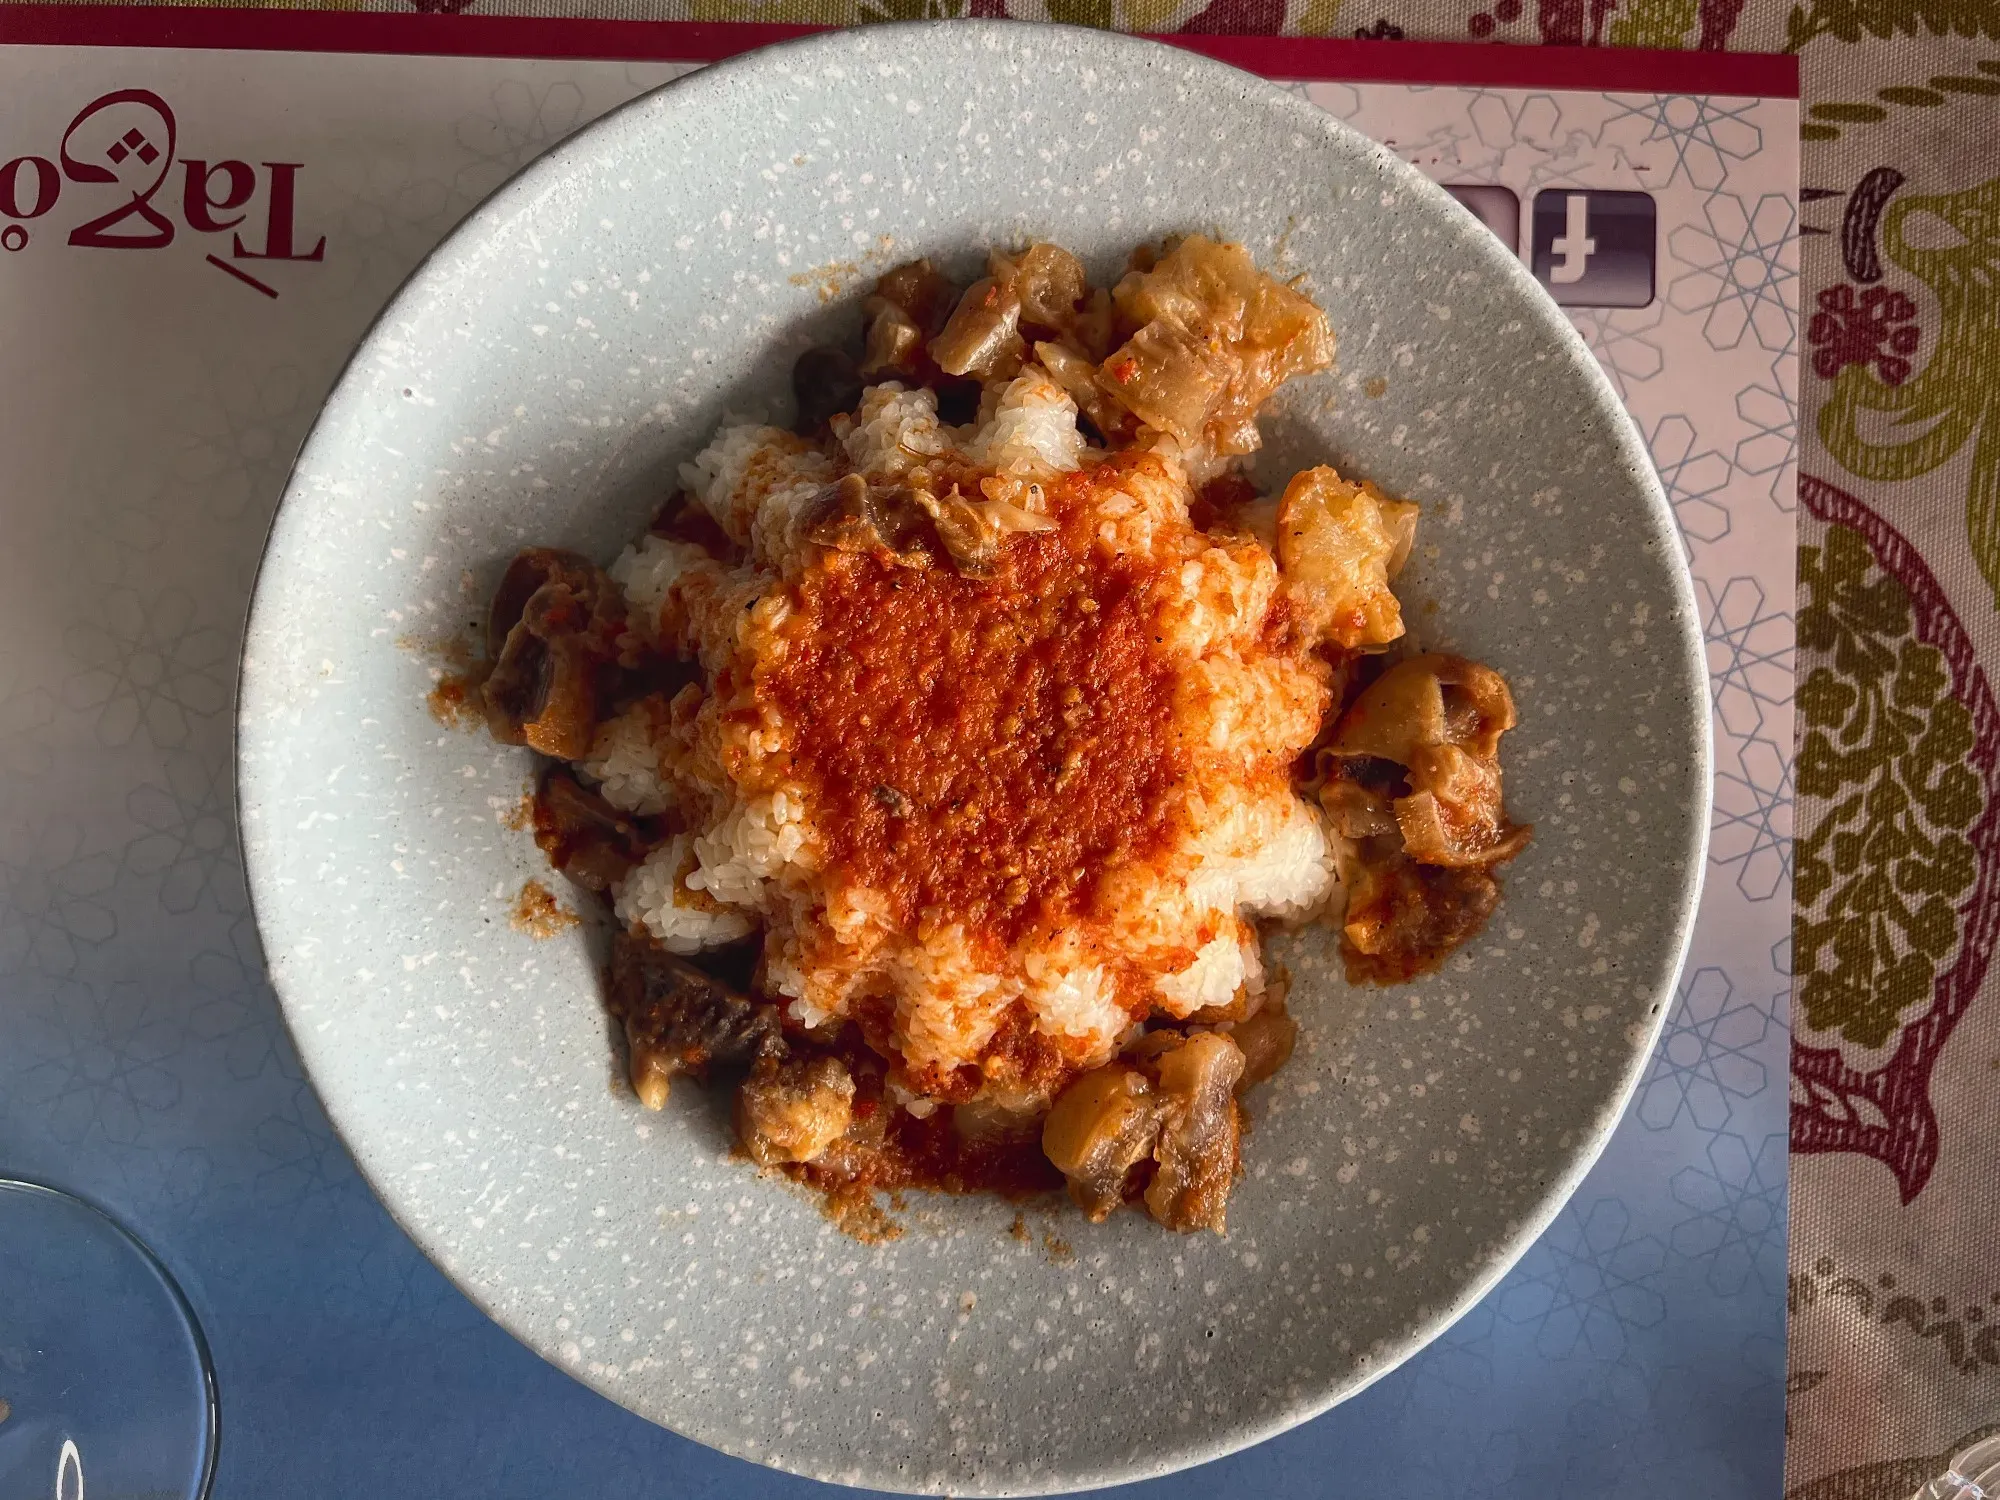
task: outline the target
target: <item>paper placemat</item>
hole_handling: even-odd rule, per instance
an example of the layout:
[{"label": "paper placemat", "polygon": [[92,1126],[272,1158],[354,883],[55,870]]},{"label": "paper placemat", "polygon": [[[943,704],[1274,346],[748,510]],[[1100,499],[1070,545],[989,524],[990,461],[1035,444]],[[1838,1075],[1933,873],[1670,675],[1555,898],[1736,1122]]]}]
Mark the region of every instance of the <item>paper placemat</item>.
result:
[{"label": "paper placemat", "polygon": [[[232,826],[230,710],[242,619],[263,536],[293,453],[354,341],[403,276],[487,191],[590,118],[730,46],[707,30],[649,27],[643,62],[37,45],[0,48],[0,301],[12,355],[0,368],[10,532],[0,565],[0,1171],[67,1187],[109,1208],[157,1250],[186,1290],[213,1350],[222,1410],[217,1496],[617,1494],[801,1496],[832,1491],[726,1458],[635,1419],[538,1360],[477,1313],[385,1218],[326,1125],[265,986]],[[1452,186],[1568,306],[1651,444],[1690,551],[1712,674],[1718,783],[1708,883],[1689,963],[1661,1047],[1604,1158],[1521,1266],[1435,1345],[1353,1401],[1292,1433],[1208,1468],[1133,1488],[1146,1496],[1271,1495],[1776,1496],[1782,1471],[1797,297],[1795,100],[1687,93],[1689,75],[1584,92],[1562,54],[1520,52],[1521,87],[1500,86],[1493,48],[1468,76],[1438,48],[1410,47],[1405,83],[1327,81],[1352,54],[1286,39],[1288,84]],[[27,1453],[0,1423],[0,1474],[54,1472],[58,1454]]]}]

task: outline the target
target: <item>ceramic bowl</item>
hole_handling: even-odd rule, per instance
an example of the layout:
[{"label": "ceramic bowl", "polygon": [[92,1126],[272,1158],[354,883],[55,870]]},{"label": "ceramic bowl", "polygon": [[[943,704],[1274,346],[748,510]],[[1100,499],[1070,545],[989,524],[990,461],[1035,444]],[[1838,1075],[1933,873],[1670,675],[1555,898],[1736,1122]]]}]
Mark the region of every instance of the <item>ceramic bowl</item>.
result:
[{"label": "ceramic bowl", "polygon": [[[534,1350],[633,1411],[725,1451],[814,1477],[909,1491],[1029,1494],[1149,1476],[1251,1444],[1356,1392],[1423,1345],[1482,1295],[1546,1225],[1612,1130],[1662,1021],[1694,910],[1708,808],[1707,694],[1689,583],[1672,521],[1637,435],[1575,333],[1509,253],[1416,171],[1295,97],[1220,64],[1117,35],[1009,23],[946,23],[828,34],[703,70],[638,101],[554,149],[472,215],[401,291],[353,358],[304,449],[268,542],[241,675],[241,801],[254,902],[273,977],[306,1067],[343,1139],[396,1219],[472,1299]],[[1538,828],[1485,935],[1434,977],[1403,989],[1350,990],[1326,930],[1278,941],[1304,1034],[1300,1053],[1258,1103],[1226,1235],[1176,1236],[1131,1212],[1095,1228],[1065,1209],[1018,1211],[1000,1200],[916,1199],[899,1240],[871,1246],[842,1235],[809,1198],[731,1158],[724,1108],[686,1085],[654,1116],[619,1088],[589,925],[540,941],[509,926],[510,901],[545,865],[511,818],[533,770],[524,754],[440,725],[427,709],[438,643],[462,637],[508,556],[530,541],[612,558],[726,411],[783,410],[790,360],[807,343],[851,329],[873,272],[920,253],[964,276],[987,246],[1052,237],[1107,276],[1136,242],[1195,229],[1236,239],[1310,288],[1339,333],[1338,369],[1287,391],[1267,412],[1266,479],[1328,459],[1423,505],[1420,551],[1402,585],[1417,641],[1474,655],[1507,674],[1521,709],[1508,760],[1510,810]]]}]

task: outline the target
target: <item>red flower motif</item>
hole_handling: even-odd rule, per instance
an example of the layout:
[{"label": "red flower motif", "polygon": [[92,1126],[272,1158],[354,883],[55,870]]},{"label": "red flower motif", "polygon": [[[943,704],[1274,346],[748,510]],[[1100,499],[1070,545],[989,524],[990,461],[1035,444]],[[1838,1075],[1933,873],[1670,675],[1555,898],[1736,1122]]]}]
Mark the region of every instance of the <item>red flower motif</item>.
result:
[{"label": "red flower motif", "polygon": [[1215,0],[1180,28],[1182,34],[1221,34],[1276,35],[1285,20],[1285,0]]},{"label": "red flower motif", "polygon": [[1879,378],[1889,386],[1900,386],[1911,373],[1909,357],[1917,349],[1921,334],[1914,321],[1918,309],[1907,295],[1879,286],[1862,289],[1857,299],[1855,286],[1842,284],[1821,291],[1817,298],[1818,309],[1808,325],[1808,341],[1813,347],[1813,371],[1824,379],[1834,379],[1847,365],[1872,365]]}]

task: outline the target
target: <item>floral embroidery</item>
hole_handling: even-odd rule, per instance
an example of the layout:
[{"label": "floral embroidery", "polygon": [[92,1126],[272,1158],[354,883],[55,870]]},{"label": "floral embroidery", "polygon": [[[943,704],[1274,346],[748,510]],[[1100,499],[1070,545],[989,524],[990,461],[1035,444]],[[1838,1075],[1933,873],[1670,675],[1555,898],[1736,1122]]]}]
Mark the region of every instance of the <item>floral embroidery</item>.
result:
[{"label": "floral embroidery", "polygon": [[1796,846],[1794,951],[1799,972],[1800,1029],[1794,1037],[1791,1138],[1793,1153],[1844,1151],[1875,1157],[1891,1169],[1906,1204],[1922,1193],[1937,1159],[1941,1128],[1931,1100],[1931,1075],[1943,1046],[1979,989],[2000,934],[2000,714],[1965,631],[1932,573],[1905,538],[1861,501],[1808,474],[1798,484],[1802,508],[1827,526],[1824,545],[1800,549],[1799,647],[1813,665],[1797,693],[1803,728],[1797,780],[1807,821]]},{"label": "floral embroidery", "polygon": [[1833,379],[1848,365],[1870,365],[1885,385],[1900,386],[1908,377],[1912,366],[1908,357],[1916,351],[1920,338],[1914,302],[1905,294],[1878,286],[1862,289],[1857,299],[1855,287],[1845,284],[1821,290],[1816,300],[1819,309],[1808,324],[1808,341],[1813,347],[1812,369],[1823,379]]},{"label": "floral embroidery", "polygon": [[1980,781],[1963,763],[1974,742],[1970,712],[1950,694],[1950,678],[1939,649],[1914,639],[1911,603],[1897,579],[1873,571],[1873,561],[1857,531],[1833,526],[1825,546],[1800,549],[1800,645],[1833,663],[1813,668],[1797,693],[1806,728],[1798,762],[1799,791],[1834,803],[1797,847],[1795,947],[1805,976],[1800,995],[1807,1026],[1874,1049],[1888,1041],[1902,1012],[1930,1001],[1937,968],[1958,944],[1956,900],[1974,880],[1976,858],[1964,833],[1981,811]]},{"label": "floral embroidery", "polygon": [[[2000,177],[1963,192],[1929,196],[1898,194],[1881,217],[1881,242],[1887,261],[1929,286],[1939,306],[1935,345],[1923,368],[1898,383],[1859,359],[1842,367],[1817,423],[1827,451],[1850,472],[1876,483],[1904,483],[1934,471],[1965,450],[1971,457],[1965,503],[1971,550],[1996,598],[2000,598],[2000,383],[2000,300],[1992,292],[2000,265]],[[1910,232],[1923,225],[1920,240]]]}]

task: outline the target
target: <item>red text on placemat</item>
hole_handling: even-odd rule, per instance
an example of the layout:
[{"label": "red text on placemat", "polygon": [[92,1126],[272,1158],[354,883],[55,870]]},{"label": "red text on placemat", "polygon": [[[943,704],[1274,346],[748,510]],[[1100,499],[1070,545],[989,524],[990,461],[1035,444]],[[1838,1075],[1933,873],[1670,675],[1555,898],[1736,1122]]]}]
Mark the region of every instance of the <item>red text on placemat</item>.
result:
[{"label": "red text on placemat", "polygon": [[316,263],[324,260],[326,238],[301,238],[296,223],[297,183],[302,163],[181,156],[177,119],[167,101],[149,89],[133,88],[107,92],[85,105],[69,122],[53,156],[24,154],[0,164],[0,249],[17,253],[28,245],[41,220],[69,198],[75,221],[65,234],[68,246],[94,250],[150,250],[172,246],[182,230],[217,238],[229,258],[209,252],[206,261],[272,299],[280,293],[254,272],[276,263]]}]

